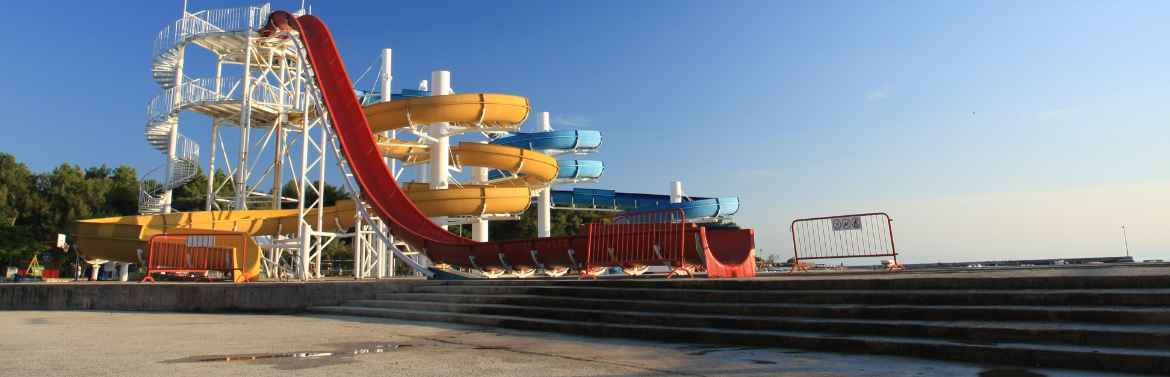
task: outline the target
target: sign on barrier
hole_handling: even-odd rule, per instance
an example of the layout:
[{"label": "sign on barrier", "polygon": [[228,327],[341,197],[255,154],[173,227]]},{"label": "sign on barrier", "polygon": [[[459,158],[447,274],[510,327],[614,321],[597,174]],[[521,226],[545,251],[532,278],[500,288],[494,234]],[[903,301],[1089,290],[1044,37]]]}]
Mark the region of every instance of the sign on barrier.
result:
[{"label": "sign on barrier", "polygon": [[791,228],[794,255],[792,271],[807,269],[800,260],[867,257],[893,257],[893,263],[889,266],[891,270],[898,269],[897,256],[892,227],[892,220],[888,214],[879,212],[799,219],[792,221]]},{"label": "sign on barrier", "polygon": [[668,209],[618,215],[614,217],[612,223],[593,223],[586,226],[588,240],[583,275],[597,277],[608,266],[621,266],[627,273],[636,274],[644,273],[649,265],[669,265],[672,269],[671,276],[684,267],[685,237],[687,223],[685,213],[682,209]]},{"label": "sign on barrier", "polygon": [[206,234],[164,234],[151,237],[148,244],[147,271],[143,281],[154,281],[153,274],[160,273],[167,273],[211,279],[211,271],[223,272],[223,277],[235,280],[242,271],[241,266],[250,262],[237,260],[238,256],[237,250],[245,250],[247,239],[243,233],[208,233]]}]

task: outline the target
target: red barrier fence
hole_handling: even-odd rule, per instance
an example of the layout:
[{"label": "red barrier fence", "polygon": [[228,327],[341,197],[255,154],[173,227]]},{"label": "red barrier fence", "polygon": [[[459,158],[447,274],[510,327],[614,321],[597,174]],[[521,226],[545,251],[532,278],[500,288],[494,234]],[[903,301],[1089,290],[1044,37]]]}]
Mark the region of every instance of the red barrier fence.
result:
[{"label": "red barrier fence", "polygon": [[246,246],[246,235],[239,233],[205,233],[201,234],[169,234],[157,235],[150,237],[146,276],[142,281],[154,281],[153,274],[172,274],[183,276],[211,279],[211,271],[221,272],[224,278],[231,280],[243,271],[239,267],[249,262],[237,260],[237,255],[243,255],[247,253],[236,253],[237,250],[244,250]]},{"label": "red barrier fence", "polygon": [[840,258],[871,257],[893,256],[893,264],[888,267],[895,270],[898,265],[892,227],[892,220],[887,213],[863,213],[857,214],[799,219],[793,221],[790,228],[792,233],[794,254],[792,271],[807,269],[800,260]]},{"label": "red barrier fence", "polygon": [[684,255],[686,248],[686,229],[687,225],[685,213],[682,209],[667,209],[618,215],[614,217],[612,223],[595,223],[586,225],[587,238],[588,242],[585,259],[585,267],[582,271],[583,276],[597,277],[607,266],[622,266],[627,273],[634,275],[644,273],[649,265],[668,265],[672,268],[671,277],[677,272],[683,272],[682,268],[686,265]]}]

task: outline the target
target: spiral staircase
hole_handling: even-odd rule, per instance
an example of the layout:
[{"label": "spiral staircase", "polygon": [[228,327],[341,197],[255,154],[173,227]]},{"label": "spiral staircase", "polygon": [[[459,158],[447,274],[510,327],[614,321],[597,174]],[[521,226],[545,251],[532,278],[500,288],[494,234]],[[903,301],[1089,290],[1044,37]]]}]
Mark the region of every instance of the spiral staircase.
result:
[{"label": "spiral staircase", "polygon": [[[270,5],[255,7],[204,10],[196,12],[184,12],[183,17],[161,30],[155,40],[152,58],[152,77],[163,90],[149,102],[144,134],[149,145],[170,157],[172,130],[177,131],[180,113],[189,110],[220,117],[228,117],[240,113],[243,78],[232,79],[216,78],[191,78],[183,75],[184,48],[193,44],[207,49],[226,61],[241,61],[248,56],[245,48],[249,40],[249,33],[261,27],[270,11]],[[199,172],[199,143],[179,133],[175,138],[173,157],[166,163],[152,170],[142,177],[139,196],[139,211],[143,214],[158,214],[168,209],[167,193],[195,179]],[[261,87],[252,91],[250,100],[262,106],[281,101],[275,94],[274,88]]]}]

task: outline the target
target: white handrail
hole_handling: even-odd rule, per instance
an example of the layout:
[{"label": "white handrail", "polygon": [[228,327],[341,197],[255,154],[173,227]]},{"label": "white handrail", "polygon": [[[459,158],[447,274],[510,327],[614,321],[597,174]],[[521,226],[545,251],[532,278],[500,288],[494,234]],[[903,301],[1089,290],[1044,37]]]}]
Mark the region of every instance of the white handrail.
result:
[{"label": "white handrail", "polygon": [[170,50],[196,36],[211,33],[240,32],[257,30],[264,26],[271,8],[270,3],[259,7],[245,7],[204,10],[186,14],[185,16],[162,29],[155,38],[152,58],[157,57],[166,51]]},{"label": "white handrail", "polygon": [[[208,78],[186,79],[181,85],[163,90],[149,102],[147,110],[148,122],[153,123],[166,121],[176,112],[187,106],[204,103],[238,101],[242,99],[242,92],[237,88],[242,88],[242,78],[220,78],[217,87],[215,78]],[[273,85],[262,80],[257,80],[253,82],[250,100],[251,105],[291,108],[290,111],[302,111],[304,106],[289,95],[281,96],[279,89]],[[180,102],[175,104],[176,91],[181,91]]]}]

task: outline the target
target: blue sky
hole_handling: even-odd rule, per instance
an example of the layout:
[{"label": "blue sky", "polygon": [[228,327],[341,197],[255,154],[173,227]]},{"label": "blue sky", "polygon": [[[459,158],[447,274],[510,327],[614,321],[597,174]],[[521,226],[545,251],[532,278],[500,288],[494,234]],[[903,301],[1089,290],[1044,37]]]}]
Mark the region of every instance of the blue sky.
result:
[{"label": "blue sky", "polygon": [[[392,2],[320,1],[312,9],[330,25],[353,76],[377,61],[380,48],[394,48],[395,88],[412,88],[435,68],[452,70],[454,90],[507,92],[530,97],[536,110],[553,112],[553,127],[599,129],[607,140],[598,158],[607,162],[606,175],[597,187],[665,194],[670,180],[683,179],[689,195],[740,196],[745,204],[737,222],[757,229],[759,247],[767,253],[790,254],[787,227],[792,218],[884,209],[894,216],[900,249],[910,261],[1113,255],[1121,254],[1120,225],[1129,225],[1131,248],[1141,257],[1170,257],[1170,176],[1167,172],[1170,144],[1166,34],[1170,4],[1155,2],[795,2],[609,1],[587,2]],[[181,1],[66,2],[10,4],[8,21],[0,24],[0,46],[9,58],[0,61],[0,110],[6,115],[0,149],[44,171],[66,160],[83,165],[128,163],[144,171],[163,162],[142,138],[145,104],[159,90],[148,73],[152,37],[180,14]],[[236,1],[191,0],[192,10],[246,5]],[[184,115],[185,132],[206,141],[198,115]],[[278,2],[274,5],[295,8],[300,2]]]}]

